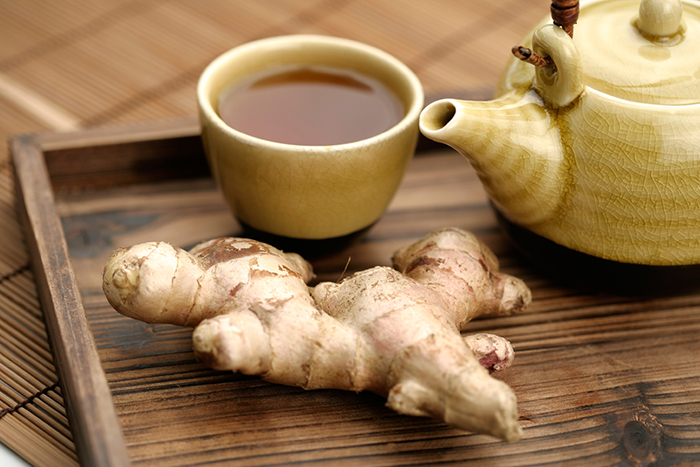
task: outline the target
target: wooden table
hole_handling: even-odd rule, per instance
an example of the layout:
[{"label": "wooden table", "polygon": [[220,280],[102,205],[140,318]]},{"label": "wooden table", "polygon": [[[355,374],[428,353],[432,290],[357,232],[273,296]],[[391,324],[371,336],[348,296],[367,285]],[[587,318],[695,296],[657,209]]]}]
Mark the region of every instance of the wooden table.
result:
[{"label": "wooden table", "polygon": [[[443,463],[492,465],[691,465],[700,462],[700,345],[698,341],[700,296],[642,299],[586,293],[537,272],[517,257],[496,226],[485,196],[468,163],[449,149],[421,150],[388,213],[351,252],[351,271],[386,262],[395,247],[448,223],[474,231],[498,254],[504,270],[523,278],[533,290],[534,303],[524,315],[474,322],[470,332],[491,331],[510,339],[516,350],[516,364],[500,377],[513,387],[518,397],[524,440],[509,446],[484,436],[461,433],[435,421],[393,415],[376,396],[329,391],[307,392],[204,369],[188,352],[188,331],[166,327],[147,327],[109,312],[96,282],[109,241],[130,242],[149,236],[186,245],[203,238],[239,231],[206,178],[179,184],[126,186],[113,191],[57,190],[56,197],[76,273],[125,441],[127,454],[133,464],[173,465],[235,458],[239,465],[301,463],[392,465]],[[487,3],[479,0],[384,1],[370,0],[262,1],[106,0],[0,2],[0,129],[4,136],[30,132],[69,132],[46,137],[72,149],[91,134],[92,142],[134,137],[133,126],[153,130],[153,122],[176,119],[164,126],[196,138],[194,86],[203,67],[223,51],[249,40],[280,34],[317,33],[344,36],[382,48],[405,62],[417,73],[429,95],[469,95],[485,99],[492,90],[510,50],[548,10],[549,2],[514,0]],[[27,241],[17,213],[11,160],[5,147],[0,152],[0,216],[3,240],[0,244],[0,350],[0,440],[34,465],[73,465],[87,458],[83,439],[69,423],[30,264]],[[340,256],[314,262],[321,279],[335,280],[348,259]],[[236,431],[218,432],[213,421],[229,413]],[[115,327],[134,338],[130,346],[110,334]],[[197,212],[200,232],[182,227]],[[158,199],[162,213],[148,205]],[[159,410],[144,410],[145,402]]]}]

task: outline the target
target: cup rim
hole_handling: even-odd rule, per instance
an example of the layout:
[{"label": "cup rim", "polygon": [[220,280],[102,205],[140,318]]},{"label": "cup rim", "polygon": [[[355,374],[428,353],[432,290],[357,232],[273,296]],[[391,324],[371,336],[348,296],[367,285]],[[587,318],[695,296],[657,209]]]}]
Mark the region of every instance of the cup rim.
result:
[{"label": "cup rim", "polygon": [[[291,35],[275,36],[244,43],[227,51],[220,55],[207,65],[200,76],[197,85],[197,102],[200,109],[220,130],[252,145],[264,145],[268,147],[298,150],[302,147],[305,152],[316,151],[326,151],[329,147],[346,149],[351,150],[356,147],[376,143],[383,139],[388,139],[404,131],[406,127],[417,121],[424,105],[424,93],[421,82],[415,74],[409,67],[392,55],[373,46],[354,40],[335,36],[306,34],[293,34]],[[411,103],[401,120],[390,128],[382,132],[368,138],[356,141],[331,145],[300,145],[277,142],[256,137],[232,128],[223,121],[212,105],[206,90],[207,83],[211,80],[213,74],[234,56],[252,49],[269,46],[277,43],[287,46],[294,43],[301,44],[331,44],[368,53],[378,58],[400,72],[409,85],[411,96]]]}]

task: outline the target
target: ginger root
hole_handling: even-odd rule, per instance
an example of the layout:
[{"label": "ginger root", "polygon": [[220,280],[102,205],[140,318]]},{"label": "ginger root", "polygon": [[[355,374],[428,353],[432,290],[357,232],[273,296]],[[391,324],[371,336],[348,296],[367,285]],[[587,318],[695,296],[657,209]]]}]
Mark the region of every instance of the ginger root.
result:
[{"label": "ginger root", "polygon": [[377,267],[354,274],[336,283],[323,282],[310,289],[306,283],[314,276],[310,265],[298,255],[280,251],[264,243],[240,238],[225,238],[204,242],[188,252],[164,243],[148,243],[117,250],[105,266],[102,286],[111,305],[120,313],[149,323],[162,322],[194,327],[193,344],[195,355],[209,367],[260,376],[267,381],[306,388],[331,388],[357,391],[368,390],[387,397],[387,405],[402,414],[436,417],[457,428],[493,435],[511,443],[521,438],[515,396],[506,384],[489,376],[489,371],[498,371],[512,362],[512,347],[503,338],[487,335],[461,337],[460,331],[469,320],[482,314],[510,314],[525,308],[531,300],[529,289],[518,279],[498,272],[498,263],[494,255],[472,234],[458,229],[443,229],[396,253],[393,259],[395,268]]}]

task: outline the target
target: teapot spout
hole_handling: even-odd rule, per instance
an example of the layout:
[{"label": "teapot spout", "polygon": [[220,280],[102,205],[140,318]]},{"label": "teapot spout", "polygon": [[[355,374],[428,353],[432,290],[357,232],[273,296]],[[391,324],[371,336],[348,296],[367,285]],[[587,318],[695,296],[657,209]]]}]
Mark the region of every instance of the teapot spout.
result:
[{"label": "teapot spout", "polygon": [[420,118],[420,130],[426,137],[452,147],[468,159],[476,171],[487,193],[498,209],[510,220],[523,226],[529,227],[552,219],[564,196],[568,170],[565,166],[565,156],[555,110],[548,109],[535,91],[523,93],[512,92],[496,100],[481,102],[445,99],[434,102],[424,109]]}]

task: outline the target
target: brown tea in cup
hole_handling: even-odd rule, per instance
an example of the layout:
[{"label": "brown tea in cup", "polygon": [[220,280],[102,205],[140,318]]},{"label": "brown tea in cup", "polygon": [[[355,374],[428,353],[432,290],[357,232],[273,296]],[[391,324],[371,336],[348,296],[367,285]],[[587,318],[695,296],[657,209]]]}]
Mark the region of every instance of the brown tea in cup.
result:
[{"label": "brown tea in cup", "polygon": [[405,111],[399,98],[379,80],[346,69],[314,66],[289,66],[252,75],[229,86],[219,97],[218,114],[227,125],[245,134],[269,141],[294,145],[317,146],[344,144],[362,140],[375,136],[393,127],[403,118]]}]

